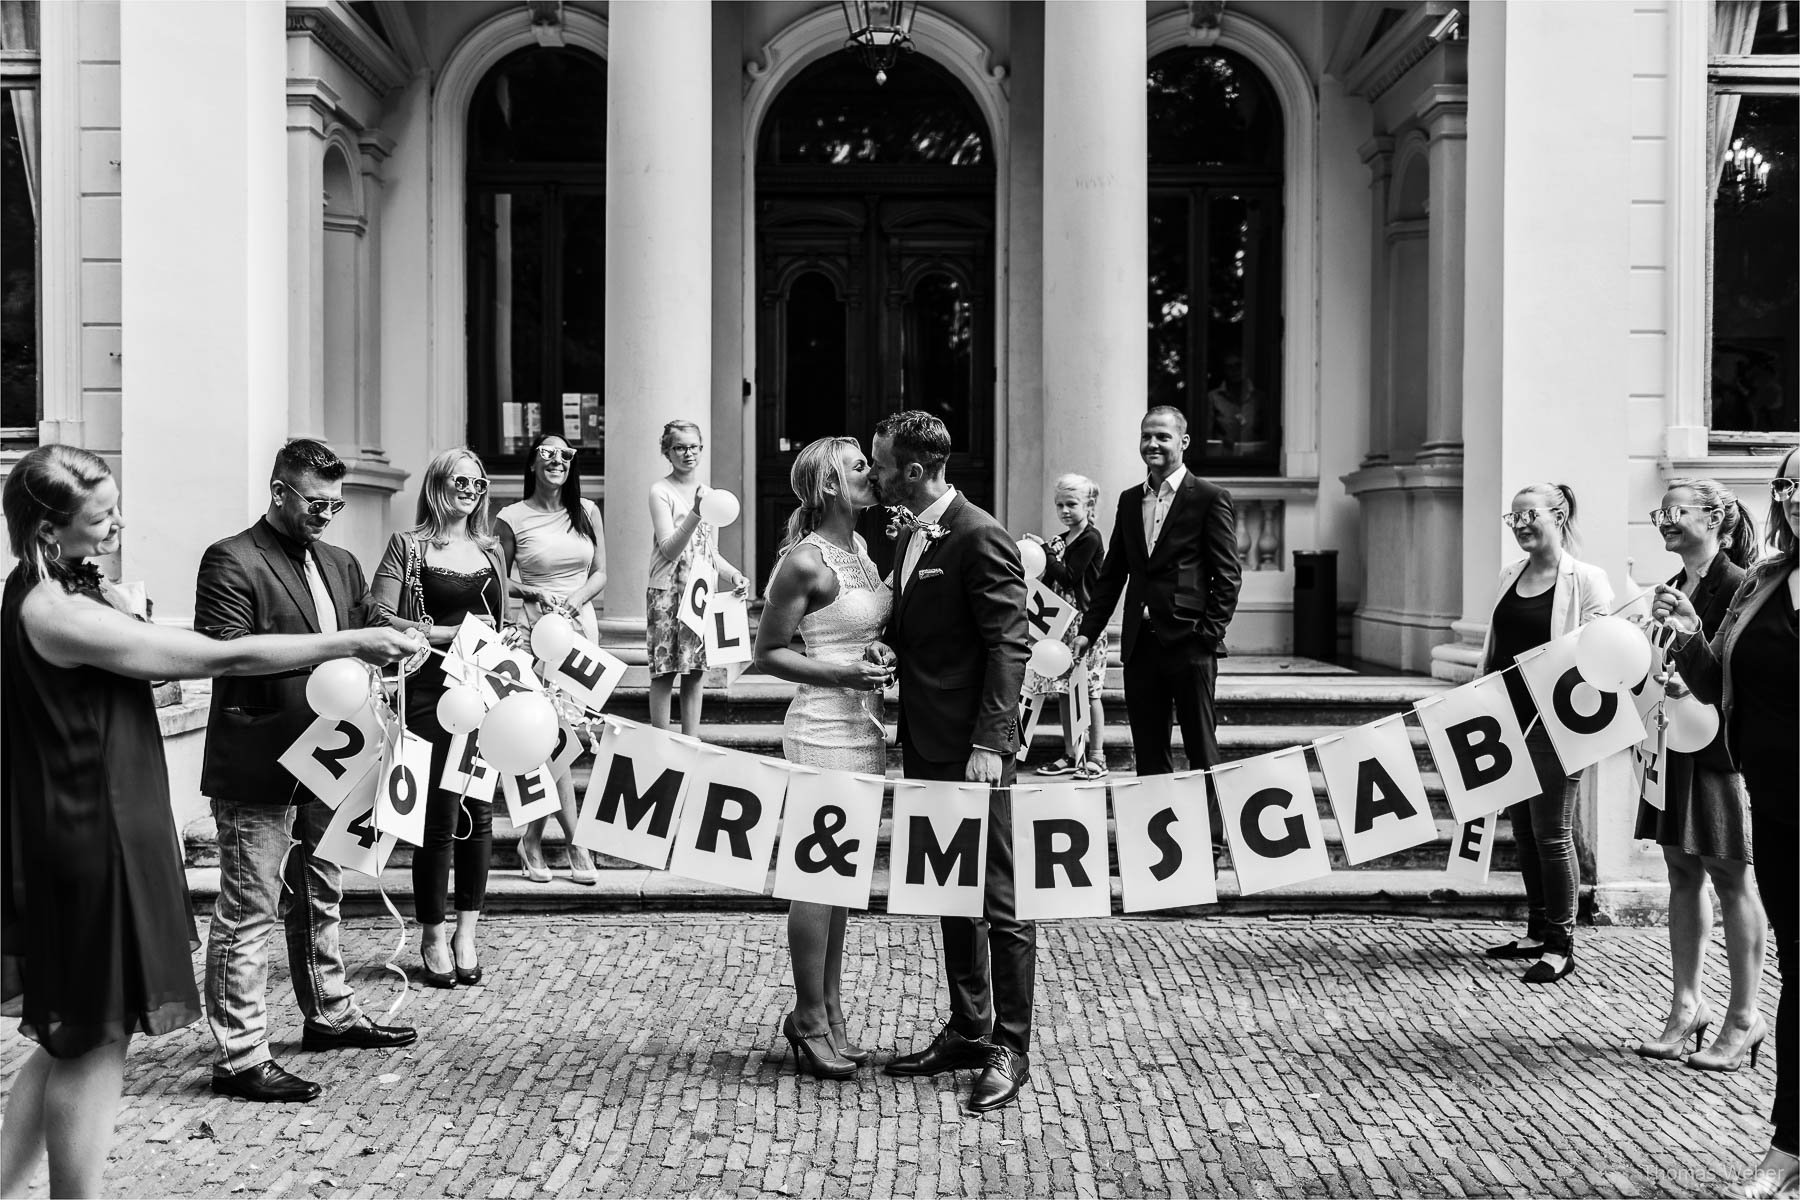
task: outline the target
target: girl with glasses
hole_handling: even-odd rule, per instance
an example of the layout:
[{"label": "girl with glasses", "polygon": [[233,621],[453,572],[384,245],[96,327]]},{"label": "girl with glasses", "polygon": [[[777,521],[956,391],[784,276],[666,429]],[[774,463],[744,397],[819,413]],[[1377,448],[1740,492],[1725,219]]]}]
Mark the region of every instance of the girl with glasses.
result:
[{"label": "girl with glasses", "polygon": [[708,490],[698,481],[697,469],[704,446],[699,427],[691,421],[676,420],[666,423],[661,436],[661,452],[671,465],[670,474],[650,484],[649,502],[653,539],[647,594],[647,647],[651,680],[649,704],[652,724],[661,730],[669,727],[674,679],[681,678],[682,733],[693,737],[698,734],[705,667],[704,642],[677,617],[677,606],[697,562],[711,562],[717,569],[719,587],[730,587],[742,594],[748,589],[745,577],[716,552],[716,531],[700,517],[699,502]]},{"label": "girl with glasses", "polygon": [[[514,577],[508,580],[509,593],[522,599],[522,622],[528,630],[547,611],[558,611],[569,617],[581,638],[599,642],[593,601],[602,594],[607,579],[605,547],[600,510],[582,495],[575,450],[561,435],[542,434],[533,442],[527,457],[523,499],[500,510],[495,530]],[[555,778],[561,805],[557,817],[567,839],[571,881],[588,886],[598,881],[587,851],[571,842],[576,822],[576,799],[571,774],[566,770]],[[553,879],[542,850],[547,817],[533,822],[525,829],[520,844],[521,876],[539,883]]]},{"label": "girl with glasses", "polygon": [[[1527,557],[1504,567],[1484,646],[1482,672],[1491,673],[1512,666],[1519,655],[1571,632],[1612,610],[1613,594],[1603,570],[1577,560],[1567,549],[1574,542],[1575,496],[1566,484],[1538,483],[1521,490],[1502,519]],[[1578,776],[1568,775],[1537,715],[1536,706],[1518,670],[1508,670],[1503,677],[1537,775],[1539,794],[1508,809],[1528,903],[1528,929],[1524,936],[1486,950],[1490,958],[1535,960],[1523,976],[1526,983],[1545,984],[1563,979],[1574,970],[1573,934],[1580,875],[1573,838]]]},{"label": "girl with glasses", "polygon": [[[371,584],[374,598],[396,627],[423,629],[433,647],[447,647],[468,615],[499,629],[506,616],[505,569],[501,546],[490,530],[487,476],[478,456],[464,447],[437,454],[423,475],[414,529],[392,536]],[[429,741],[432,753],[423,845],[413,855],[414,912],[420,924],[424,983],[441,988],[478,983],[482,976],[475,937],[487,886],[492,844],[492,803],[467,799],[440,787],[452,737],[441,727],[435,710],[447,686],[440,656],[431,655],[407,681],[405,721],[408,728]],[[451,862],[456,872],[454,937],[445,930]]]},{"label": "girl with glasses", "polygon": [[[1664,807],[1660,810],[1640,801],[1635,836],[1661,845],[1670,882],[1669,931],[1673,969],[1671,1005],[1661,1035],[1636,1047],[1638,1056],[1704,1065],[1711,1060],[1729,1060],[1759,1019],[1757,1001],[1763,961],[1765,914],[1747,873],[1752,855],[1748,796],[1728,754],[1722,728],[1711,744],[1695,754],[1668,752],[1664,776]],[[1748,569],[1754,562],[1755,529],[1749,514],[1730,491],[1710,479],[1673,480],[1652,517],[1668,550],[1680,556],[1684,567],[1667,582],[1689,598],[1708,637],[1717,632]],[[1714,1014],[1700,992],[1704,960],[1714,923],[1706,883],[1710,877],[1721,903],[1731,987],[1730,1003],[1718,1036],[1704,1054],[1687,1055],[1689,1036],[1697,1053]]]}]

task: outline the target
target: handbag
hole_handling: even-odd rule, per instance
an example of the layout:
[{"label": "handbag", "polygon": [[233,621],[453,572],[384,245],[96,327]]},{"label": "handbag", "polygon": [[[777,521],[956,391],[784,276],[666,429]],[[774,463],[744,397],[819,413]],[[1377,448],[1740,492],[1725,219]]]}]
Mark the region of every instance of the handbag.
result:
[{"label": "handbag", "polygon": [[[428,626],[434,623],[426,608],[422,579],[422,556],[417,537],[406,534],[407,555],[403,573],[400,601],[401,610],[398,615],[405,620],[423,623]],[[424,649],[400,663],[400,668],[407,676],[415,673],[429,659],[429,650]]]}]

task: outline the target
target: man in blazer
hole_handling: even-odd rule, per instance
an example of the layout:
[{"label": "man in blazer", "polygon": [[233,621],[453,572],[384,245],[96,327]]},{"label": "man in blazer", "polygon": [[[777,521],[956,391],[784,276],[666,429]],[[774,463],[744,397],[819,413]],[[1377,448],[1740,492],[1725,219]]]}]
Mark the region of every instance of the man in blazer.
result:
[{"label": "man in blazer", "polygon": [[[375,1025],[361,1012],[348,985],[339,944],[340,868],[312,856],[331,818],[330,808],[302,788],[277,760],[315,719],[305,697],[307,670],[215,680],[202,772],[202,792],[209,797],[217,825],[222,876],[206,954],[206,1006],[222,1058],[212,1073],[212,1091],[254,1101],[310,1101],[321,1087],[284,1071],[272,1058],[268,1043],[265,992],[269,934],[279,918],[285,928],[296,997],[305,1017],[302,1045],[305,1050],[406,1045],[417,1036],[412,1028]],[[252,527],[207,549],[198,572],[195,629],[222,641],[255,634],[319,633],[370,625],[371,602],[361,567],[350,552],[319,540],[344,502],[341,495],[346,466],[324,443],[296,438],[277,452],[272,470],[270,508]]]},{"label": "man in blazer", "polygon": [[981,1069],[968,1103],[971,1111],[984,1112],[1012,1102],[1026,1081],[1035,968],[1035,926],[1015,918],[1010,794],[1019,735],[1017,707],[1029,652],[1025,614],[1026,588],[1018,547],[998,522],[948,485],[943,472],[952,446],[944,423],[926,412],[905,411],[883,419],[871,448],[875,485],[883,502],[909,513],[897,547],[893,604],[884,640],[869,647],[869,657],[898,669],[904,772],[906,778],[982,782],[991,785],[986,851],[985,918],[942,918],[951,1015],[927,1049],[891,1060],[887,1073],[903,1076],[933,1075],[954,1069]]},{"label": "man in blazer", "polygon": [[1078,657],[1105,628],[1123,592],[1124,600],[1122,654],[1127,707],[1138,775],[1172,773],[1171,708],[1181,725],[1189,769],[1209,768],[1219,763],[1214,702],[1218,658],[1225,655],[1224,638],[1236,606],[1241,582],[1234,509],[1228,491],[1187,471],[1182,457],[1190,441],[1185,416],[1177,409],[1163,405],[1149,410],[1140,425],[1140,454],[1148,471],[1147,482],[1122,492],[1102,572],[1072,648]]}]

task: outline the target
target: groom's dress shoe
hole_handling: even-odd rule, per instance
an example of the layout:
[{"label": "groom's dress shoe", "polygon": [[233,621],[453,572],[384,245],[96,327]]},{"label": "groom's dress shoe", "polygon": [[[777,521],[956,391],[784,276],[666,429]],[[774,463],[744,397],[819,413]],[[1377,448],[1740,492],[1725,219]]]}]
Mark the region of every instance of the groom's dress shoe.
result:
[{"label": "groom's dress shoe", "polygon": [[390,1049],[412,1044],[417,1038],[416,1030],[411,1027],[379,1025],[365,1018],[342,1030],[321,1029],[308,1024],[303,1028],[302,1049],[306,1051],[318,1051],[344,1049]]},{"label": "groom's dress shoe", "polygon": [[214,1074],[211,1080],[211,1090],[216,1093],[258,1102],[301,1103],[315,1099],[321,1092],[321,1085],[295,1077],[272,1061],[265,1061],[245,1070],[230,1074]]},{"label": "groom's dress shoe", "polygon": [[986,1068],[977,1078],[968,1105],[970,1111],[980,1113],[999,1108],[1014,1100],[1029,1077],[1028,1055],[1004,1047],[996,1046],[991,1049]]},{"label": "groom's dress shoe", "polygon": [[987,1063],[992,1048],[985,1042],[968,1039],[947,1025],[924,1051],[895,1058],[886,1065],[885,1072],[893,1076],[929,1076],[957,1069],[978,1069]]}]

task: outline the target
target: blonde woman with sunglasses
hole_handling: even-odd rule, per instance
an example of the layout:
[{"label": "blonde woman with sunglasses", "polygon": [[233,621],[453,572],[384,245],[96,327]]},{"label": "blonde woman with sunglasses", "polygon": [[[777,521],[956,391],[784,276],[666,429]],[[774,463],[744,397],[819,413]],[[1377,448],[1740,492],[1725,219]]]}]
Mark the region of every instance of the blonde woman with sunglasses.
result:
[{"label": "blonde woman with sunglasses", "polygon": [[[1527,557],[1504,567],[1484,646],[1483,673],[1511,668],[1519,655],[1554,640],[1611,611],[1614,596],[1604,571],[1576,559],[1568,550],[1575,537],[1576,499],[1566,484],[1540,483],[1521,489],[1502,519]],[[1503,676],[1539,781],[1539,794],[1508,809],[1529,908],[1526,935],[1487,949],[1488,958],[1535,960],[1523,975],[1525,983],[1546,984],[1566,978],[1575,968],[1573,937],[1579,879],[1573,828],[1578,778],[1565,770],[1538,717],[1536,706],[1518,670],[1507,670]]]}]

